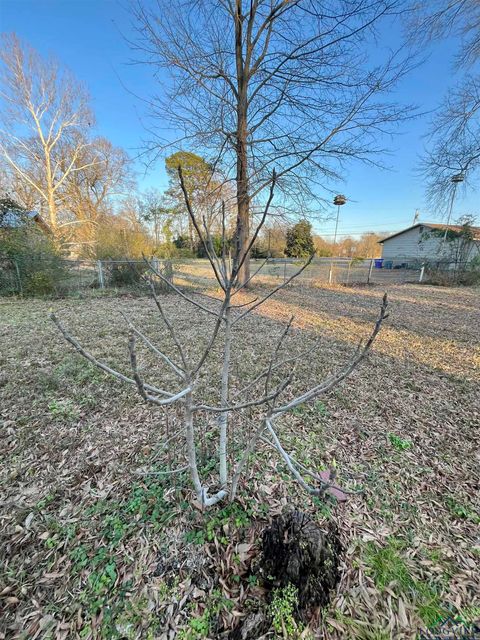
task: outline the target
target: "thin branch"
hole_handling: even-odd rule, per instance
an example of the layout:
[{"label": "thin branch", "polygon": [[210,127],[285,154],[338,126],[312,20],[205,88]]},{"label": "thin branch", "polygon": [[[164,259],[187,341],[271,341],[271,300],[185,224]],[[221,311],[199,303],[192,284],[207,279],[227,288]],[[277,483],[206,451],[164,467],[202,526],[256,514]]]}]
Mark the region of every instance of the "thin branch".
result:
[{"label": "thin branch", "polygon": [[150,264],[150,262],[144,258],[145,263],[147,264],[151,271],[171,288],[183,298],[189,302],[193,305],[211,315],[217,316],[216,312],[215,312],[192,299],[185,294],[175,285],[168,279]]},{"label": "thin branch", "polygon": [[150,280],[150,285],[152,296],[162,318],[173,340],[181,358],[184,372],[188,372],[188,366],[185,354],[181,344],[176,335],[176,333],[172,325],[167,317],[159,300],[156,294],[154,284]]},{"label": "thin branch", "polygon": [[251,275],[249,277],[246,281],[236,288],[234,292],[232,293],[232,297],[234,296],[249,284],[255,277],[263,268],[267,263],[270,259],[270,257],[268,257],[264,259],[259,268]]},{"label": "thin branch", "polygon": [[365,344],[360,343],[352,359],[339,373],[332,376],[318,385],[284,405],[273,410],[273,414],[278,415],[290,410],[303,403],[308,401],[321,394],[325,393],[335,387],[344,379],[350,375],[353,371],[367,355],[374,341],[380,330],[382,323],[389,316],[386,312],[388,304],[386,292],[383,297],[380,313],[373,330],[369,338]]},{"label": "thin branch", "polygon": [[130,361],[134,379],[140,394],[145,401],[148,401],[148,395],[145,389],[143,381],[140,377],[138,371],[136,354],[135,343],[135,336],[132,330],[129,337],[129,345]]},{"label": "thin branch", "polygon": [[309,485],[296,468],[287,452],[283,448],[272,426],[270,418],[265,418],[265,424],[267,429],[270,433],[274,441],[274,446],[283,458],[286,463],[288,468],[293,476],[299,483],[309,494],[319,496],[324,494],[326,487],[315,488]]},{"label": "thin branch", "polygon": [[[308,468],[302,463],[297,460],[290,454],[285,451],[285,453],[293,464],[300,468],[305,474],[310,476],[320,483],[323,487],[324,492],[331,488],[336,489],[348,495],[356,495],[364,492],[362,489],[358,490],[349,490],[329,481],[327,481],[314,471]],[[278,451],[276,445],[267,438],[260,436],[260,440]]]},{"label": "thin branch", "polygon": [[178,165],[178,172],[180,183],[188,213],[197,233],[197,234],[201,241],[208,259],[211,265],[217,280],[222,289],[225,290],[227,283],[223,281],[217,267],[215,254],[211,255],[208,245],[204,238],[192,209],[189,196],[185,185],[181,165]]},{"label": "thin branch", "polygon": [[186,380],[185,372],[172,362],[170,358],[156,347],[147,337],[138,330],[124,313],[120,312],[123,318],[124,318],[133,333],[134,332],[151,350],[151,351],[158,355],[166,364],[170,366],[173,370],[182,380]]},{"label": "thin branch", "polygon": [[282,283],[275,288],[267,295],[239,316],[234,319],[233,324],[241,320],[255,309],[261,305],[272,296],[279,291],[285,287],[293,280],[299,276],[311,263],[315,254],[313,252],[306,263],[295,273],[291,276],[283,283]]},{"label": "thin branch", "polygon": [[290,374],[287,379],[280,384],[271,394],[263,396],[261,398],[246,402],[241,404],[222,407],[219,407],[207,405],[194,405],[192,408],[193,411],[201,411],[201,410],[219,413],[234,411],[238,411],[247,408],[264,404],[274,400],[279,396],[292,381],[293,374]]},{"label": "thin branch", "polygon": [[160,400],[156,397],[152,396],[146,392],[146,387],[138,372],[136,355],[135,344],[135,336],[133,330],[130,335],[129,343],[130,359],[135,382],[140,394],[145,401],[148,401],[159,406],[164,406],[172,404],[192,391],[191,387],[189,386],[171,397],[164,400]]},{"label": "thin branch", "polygon": [[[102,362],[96,359],[93,355],[86,351],[74,337],[70,335],[54,313],[51,313],[50,317],[62,334],[66,341],[70,343],[82,356],[93,364],[98,368],[124,382],[135,385],[136,381],[113,369]],[[165,396],[169,399],[176,397],[175,395],[171,393],[145,383],[144,388],[150,392]]]}]

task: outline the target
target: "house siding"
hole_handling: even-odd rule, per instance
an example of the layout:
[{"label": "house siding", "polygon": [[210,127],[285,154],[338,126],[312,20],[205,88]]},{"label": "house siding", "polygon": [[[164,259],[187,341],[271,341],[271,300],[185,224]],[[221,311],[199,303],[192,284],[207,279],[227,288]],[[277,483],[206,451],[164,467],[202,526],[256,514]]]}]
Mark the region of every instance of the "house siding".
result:
[{"label": "house siding", "polygon": [[415,228],[409,230],[390,239],[385,240],[383,244],[382,257],[385,259],[410,258],[420,258],[420,250],[419,241],[420,237],[419,228]]},{"label": "house siding", "polygon": [[[453,248],[450,243],[446,243],[445,249],[443,245],[443,235],[431,234],[428,227],[419,226],[408,230],[390,239],[386,239],[383,243],[382,256],[385,260],[399,260],[399,259],[435,261],[444,260],[455,260]],[[472,259],[478,252],[478,243],[472,243],[472,247],[468,253],[468,260]]]}]

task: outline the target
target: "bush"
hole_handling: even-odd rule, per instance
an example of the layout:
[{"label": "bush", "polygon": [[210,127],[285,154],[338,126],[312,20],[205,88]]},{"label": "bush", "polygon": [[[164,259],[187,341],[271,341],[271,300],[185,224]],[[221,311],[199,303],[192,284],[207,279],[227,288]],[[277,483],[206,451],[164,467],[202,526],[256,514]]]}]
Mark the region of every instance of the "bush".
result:
[{"label": "bush", "polygon": [[287,231],[286,242],[285,255],[289,257],[300,258],[304,258],[310,256],[314,250],[313,238],[311,232],[312,226],[307,220],[301,220]]},{"label": "bush", "polygon": [[23,294],[28,296],[43,295],[50,295],[55,292],[55,282],[51,273],[43,271],[32,273],[27,276],[23,284]]},{"label": "bush", "polygon": [[464,286],[473,286],[480,285],[480,268],[474,264],[470,264],[467,269],[455,270],[427,269],[424,283],[436,286],[453,286],[457,285]]},{"label": "bush", "polygon": [[109,265],[107,263],[103,263],[104,265],[108,265],[109,272],[108,279],[108,286],[121,287],[136,286],[143,282],[143,278],[149,270],[148,265],[129,263],[113,263]]},{"label": "bush", "polygon": [[18,228],[0,230],[0,257],[1,261],[0,288],[0,294],[6,295],[17,294],[30,296],[41,295],[50,295],[58,292],[62,282],[66,278],[67,274],[62,257],[55,246],[52,238],[33,224],[28,223]]}]

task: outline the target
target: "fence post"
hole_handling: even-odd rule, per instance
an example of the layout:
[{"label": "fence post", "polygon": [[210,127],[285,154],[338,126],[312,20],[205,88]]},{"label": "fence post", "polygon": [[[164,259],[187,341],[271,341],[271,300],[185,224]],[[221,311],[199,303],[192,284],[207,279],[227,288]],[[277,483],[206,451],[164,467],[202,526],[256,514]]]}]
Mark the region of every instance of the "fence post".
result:
[{"label": "fence post", "polygon": [[102,290],[103,289],[105,288],[104,277],[102,262],[101,260],[98,260],[97,263],[99,286]]},{"label": "fence post", "polygon": [[350,272],[351,270],[352,258],[349,262],[348,267],[346,281],[347,286],[349,284]]},{"label": "fence post", "polygon": [[374,259],[371,259],[369,268],[367,280],[367,284],[370,284],[371,277],[373,269],[374,263]]},{"label": "fence post", "polygon": [[423,264],[422,263],[420,271],[419,278],[418,282],[420,283],[422,282],[424,277],[425,265]]},{"label": "fence post", "polygon": [[287,262],[285,258],[284,263],[284,283],[286,282],[287,276],[286,278],[287,266]]},{"label": "fence post", "polygon": [[13,260],[13,264],[14,263],[17,277],[18,279],[19,293],[23,298],[23,288],[22,284],[21,275],[18,263],[14,258]]}]

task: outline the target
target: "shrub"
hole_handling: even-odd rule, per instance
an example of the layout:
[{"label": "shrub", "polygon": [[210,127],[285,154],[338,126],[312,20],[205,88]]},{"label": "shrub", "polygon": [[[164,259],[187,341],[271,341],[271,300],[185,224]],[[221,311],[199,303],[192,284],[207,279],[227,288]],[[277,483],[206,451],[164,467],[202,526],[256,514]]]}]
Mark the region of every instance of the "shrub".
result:
[{"label": "shrub", "polygon": [[121,287],[136,286],[140,284],[145,274],[149,269],[147,265],[128,263],[112,263],[109,267],[108,285],[116,287]]},{"label": "shrub", "polygon": [[0,293],[5,295],[18,294],[30,296],[41,295],[50,295],[58,292],[62,282],[67,274],[62,257],[55,245],[52,238],[33,224],[28,223],[18,228],[0,230],[0,257],[2,261],[2,272],[0,276]]},{"label": "shrub", "polygon": [[43,271],[38,271],[27,275],[24,281],[23,288],[23,294],[28,296],[43,295],[49,295],[55,292],[55,283],[51,273]]}]

